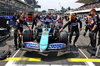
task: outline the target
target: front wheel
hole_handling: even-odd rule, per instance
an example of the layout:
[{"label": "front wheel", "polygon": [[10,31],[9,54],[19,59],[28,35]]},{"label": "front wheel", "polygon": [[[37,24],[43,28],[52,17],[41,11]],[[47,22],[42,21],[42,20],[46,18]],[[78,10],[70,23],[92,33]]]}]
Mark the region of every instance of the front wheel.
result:
[{"label": "front wheel", "polygon": [[25,30],[23,34],[23,42],[33,41],[32,40],[32,35],[33,37],[32,33],[33,35],[32,31],[28,30]]},{"label": "front wheel", "polygon": [[62,31],[59,36],[59,41],[60,43],[64,43],[68,44],[68,35],[67,31]]}]

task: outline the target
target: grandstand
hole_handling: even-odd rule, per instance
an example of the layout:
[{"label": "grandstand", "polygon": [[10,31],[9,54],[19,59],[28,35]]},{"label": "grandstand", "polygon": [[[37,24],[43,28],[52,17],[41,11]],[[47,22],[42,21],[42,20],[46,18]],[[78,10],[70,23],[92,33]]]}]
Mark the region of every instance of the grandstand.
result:
[{"label": "grandstand", "polygon": [[73,10],[74,11],[66,12],[67,13],[77,13],[81,14],[85,13],[89,13],[91,9],[95,8],[98,13],[100,13],[100,0],[78,0],[77,3],[84,3],[84,5],[80,6],[80,7]]},{"label": "grandstand", "polygon": [[96,2],[100,1],[100,0],[79,0],[75,2],[78,3],[82,3],[86,4],[89,3]]},{"label": "grandstand", "polygon": [[[83,2],[83,0],[80,0],[76,2],[83,3],[81,2],[85,3],[85,4],[78,8],[73,11],[76,11],[83,10],[95,8],[100,8],[100,0],[87,0]],[[91,2],[88,2],[89,1]]]}]

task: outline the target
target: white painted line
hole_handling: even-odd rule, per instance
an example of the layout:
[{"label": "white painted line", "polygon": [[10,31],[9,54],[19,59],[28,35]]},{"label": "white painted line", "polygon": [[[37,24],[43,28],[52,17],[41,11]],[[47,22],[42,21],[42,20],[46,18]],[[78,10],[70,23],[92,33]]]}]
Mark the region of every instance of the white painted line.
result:
[{"label": "white painted line", "polygon": [[33,64],[35,65],[31,64],[19,64],[21,65],[17,64],[13,64],[12,66],[87,66],[85,65],[57,65],[49,64],[41,65],[43,64],[39,65]]},{"label": "white painted line", "polygon": [[[91,62],[85,62],[90,66],[96,66]],[[80,48],[79,51],[87,58],[85,59],[89,59],[82,51]]]},{"label": "white painted line", "polygon": [[20,50],[21,49],[17,50],[17,52],[11,57],[15,57]]},{"label": "white painted line", "polygon": [[64,66],[62,65],[50,65],[53,66]]},{"label": "white painted line", "polygon": [[49,65],[38,65],[26,64],[14,64],[11,66],[51,66]]},{"label": "white painted line", "polygon": [[83,53],[81,49],[78,50],[84,55],[87,60],[89,58]]},{"label": "white painted line", "polygon": [[[15,62],[13,61],[8,61],[5,66],[13,66],[11,65]],[[20,50],[21,49],[17,50],[17,52],[11,57],[15,57]]]},{"label": "white painted line", "polygon": [[[75,45],[79,50],[85,57],[87,59],[89,59],[81,49],[80,50],[76,44]],[[90,66],[96,66],[91,62],[85,62]],[[73,41],[72,40],[72,42],[73,42]]]}]

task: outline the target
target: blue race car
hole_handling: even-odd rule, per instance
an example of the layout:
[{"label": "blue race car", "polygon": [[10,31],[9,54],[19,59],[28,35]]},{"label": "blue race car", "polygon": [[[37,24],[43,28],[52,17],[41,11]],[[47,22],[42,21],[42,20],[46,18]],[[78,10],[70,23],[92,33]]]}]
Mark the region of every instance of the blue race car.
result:
[{"label": "blue race car", "polygon": [[60,26],[58,23],[56,25],[53,20],[49,20],[47,19],[43,21],[41,22],[43,23],[37,23],[39,24],[35,27],[34,32],[33,34],[32,31],[28,30],[24,31],[23,38],[23,44],[24,48],[23,49],[25,50],[32,51],[43,52],[41,53],[48,52],[65,51],[70,50],[70,46],[68,42],[68,35],[66,31],[59,32]]}]

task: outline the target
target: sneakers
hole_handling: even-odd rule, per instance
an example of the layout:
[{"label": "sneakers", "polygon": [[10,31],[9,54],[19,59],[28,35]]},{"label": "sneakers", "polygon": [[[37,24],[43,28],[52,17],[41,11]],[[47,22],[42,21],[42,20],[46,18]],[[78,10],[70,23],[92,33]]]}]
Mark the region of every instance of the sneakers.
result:
[{"label": "sneakers", "polygon": [[76,47],[75,43],[73,41],[73,46]]},{"label": "sneakers", "polygon": [[20,45],[18,48],[22,48]]},{"label": "sneakers", "polygon": [[15,45],[14,50],[17,50],[23,48],[20,46],[16,47]]},{"label": "sneakers", "polygon": [[86,32],[84,32],[83,36],[86,36]]},{"label": "sneakers", "polygon": [[100,44],[97,44],[98,47]]},{"label": "sneakers", "polygon": [[69,45],[72,46],[76,47],[75,42],[73,42],[73,46],[69,41]]},{"label": "sneakers", "polygon": [[93,49],[91,50],[96,51],[96,48],[94,47],[91,48]]},{"label": "sneakers", "polygon": [[18,50],[18,46],[17,48],[15,45],[14,50]]},{"label": "sneakers", "polygon": [[69,41],[69,45],[72,46],[72,45]]},{"label": "sneakers", "polygon": [[70,41],[69,44],[70,45],[71,45]]}]

